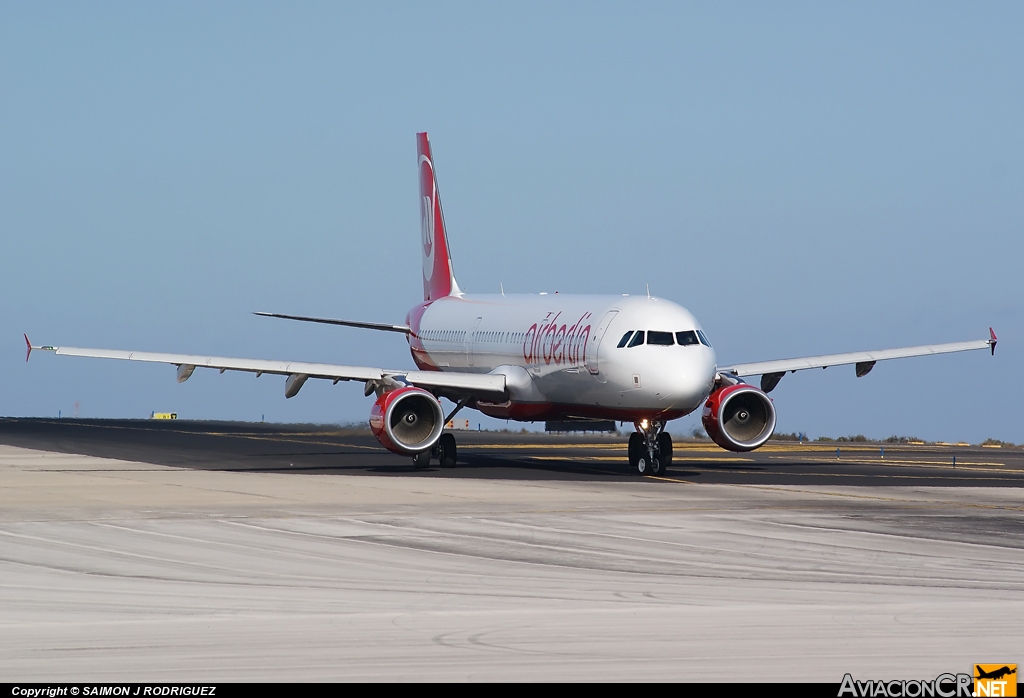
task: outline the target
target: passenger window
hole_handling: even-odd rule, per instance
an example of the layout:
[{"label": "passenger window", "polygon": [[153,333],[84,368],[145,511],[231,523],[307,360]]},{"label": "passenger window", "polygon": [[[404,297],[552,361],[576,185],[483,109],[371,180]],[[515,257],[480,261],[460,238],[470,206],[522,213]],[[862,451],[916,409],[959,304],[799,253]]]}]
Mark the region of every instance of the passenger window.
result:
[{"label": "passenger window", "polygon": [[654,331],[648,331],[647,344],[651,345],[670,346],[674,344],[672,332]]},{"label": "passenger window", "polygon": [[645,339],[645,331],[637,331],[632,340],[629,342],[628,347],[634,347],[643,344]]},{"label": "passenger window", "polygon": [[702,330],[697,330],[696,332],[704,345],[710,348],[713,347]]},{"label": "passenger window", "polygon": [[616,348],[621,348],[625,347],[629,339],[633,333],[633,329],[625,333],[620,340]]},{"label": "passenger window", "polygon": [[692,331],[684,331],[676,332],[676,339],[678,344],[683,346],[696,345],[700,343],[698,338],[696,332],[691,330]]}]

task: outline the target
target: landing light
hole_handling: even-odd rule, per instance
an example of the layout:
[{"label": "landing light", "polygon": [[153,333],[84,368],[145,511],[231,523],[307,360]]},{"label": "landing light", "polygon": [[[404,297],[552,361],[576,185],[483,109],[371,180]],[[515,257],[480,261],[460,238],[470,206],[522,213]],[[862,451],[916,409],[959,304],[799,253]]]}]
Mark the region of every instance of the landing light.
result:
[{"label": "landing light", "polygon": [[640,424],[642,429],[646,430],[648,427],[648,420],[644,419],[640,421]]}]

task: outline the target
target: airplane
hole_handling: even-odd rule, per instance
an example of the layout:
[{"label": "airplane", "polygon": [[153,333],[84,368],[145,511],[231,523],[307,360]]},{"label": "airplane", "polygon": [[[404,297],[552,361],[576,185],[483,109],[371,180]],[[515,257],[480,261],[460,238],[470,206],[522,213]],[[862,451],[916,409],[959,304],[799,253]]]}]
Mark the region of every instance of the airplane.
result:
[{"label": "airplane", "polygon": [[1011,669],[1009,666],[1004,666],[998,669],[988,672],[981,669],[981,665],[976,665],[976,674],[975,678],[980,679],[990,679],[997,680],[1009,675],[1016,673],[1016,668]]},{"label": "airplane", "polygon": [[[404,324],[377,323],[261,312],[256,315],[404,334],[416,370],[176,354],[32,345],[26,334],[27,361],[33,350],[46,350],[58,355],[175,364],[179,383],[187,380],[197,368],[285,375],[285,398],[294,398],[309,378],[363,382],[365,396],[375,395],[369,419],[371,431],[386,450],[412,457],[414,467],[428,467],[433,459],[446,468],[455,465],[457,444],[445,425],[465,407],[492,417],[526,422],[552,420],[599,419],[633,423],[626,460],[635,475],[663,475],[672,462],[672,440],[666,424],[702,407],[702,423],[711,439],[723,449],[744,453],[764,445],[776,427],[776,410],[769,394],[787,372],[853,364],[857,378],[867,375],[878,361],[989,348],[994,355],[997,337],[990,327],[988,339],[970,341],[719,366],[714,348],[694,315],[678,304],[651,295],[471,294],[462,291],[455,278],[429,138],[425,132],[417,134],[421,219],[423,301],[409,310]],[[456,404],[447,416],[439,400],[443,397]],[[742,379],[760,375],[759,388]]]}]

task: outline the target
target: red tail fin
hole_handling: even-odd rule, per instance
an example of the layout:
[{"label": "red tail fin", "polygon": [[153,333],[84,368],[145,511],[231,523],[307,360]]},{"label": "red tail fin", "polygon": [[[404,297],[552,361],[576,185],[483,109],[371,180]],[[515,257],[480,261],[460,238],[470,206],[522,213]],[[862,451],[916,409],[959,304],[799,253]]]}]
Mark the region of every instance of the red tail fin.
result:
[{"label": "red tail fin", "polygon": [[439,194],[435,174],[432,155],[427,133],[417,133],[418,160],[421,206],[424,300],[432,300],[460,292],[453,273]]}]

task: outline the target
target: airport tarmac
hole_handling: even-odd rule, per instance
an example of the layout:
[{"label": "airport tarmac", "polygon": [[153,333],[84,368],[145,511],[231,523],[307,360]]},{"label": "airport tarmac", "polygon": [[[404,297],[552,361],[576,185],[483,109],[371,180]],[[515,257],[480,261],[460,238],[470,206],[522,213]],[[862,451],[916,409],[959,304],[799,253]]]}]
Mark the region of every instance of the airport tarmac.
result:
[{"label": "airport tarmac", "polygon": [[664,478],[640,478],[626,473],[624,437],[459,432],[459,465],[415,471],[408,459],[386,453],[367,433],[329,428],[227,423],[2,419],[0,431],[0,674],[7,681],[453,680],[777,680],[838,682],[847,671],[859,679],[929,679],[942,672],[967,672],[974,662],[1019,662],[1024,656],[1024,499],[1024,450],[937,446],[885,446],[834,444],[771,444],[753,454],[732,454],[702,442],[678,442],[674,465]]}]

